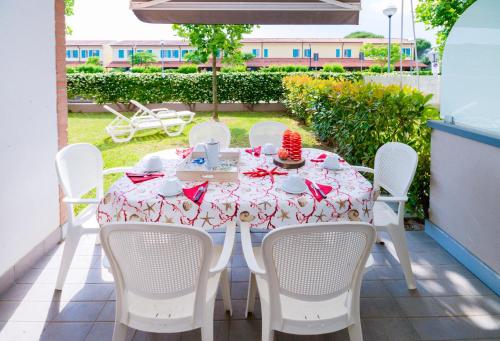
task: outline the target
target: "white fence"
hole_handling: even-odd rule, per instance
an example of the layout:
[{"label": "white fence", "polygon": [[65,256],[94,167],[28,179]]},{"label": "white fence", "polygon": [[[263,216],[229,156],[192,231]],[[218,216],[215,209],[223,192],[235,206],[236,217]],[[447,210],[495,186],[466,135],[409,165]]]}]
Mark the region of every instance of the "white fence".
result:
[{"label": "white fence", "polygon": [[[424,93],[428,94],[432,94],[433,96],[430,102],[433,105],[439,107],[440,103],[440,76],[422,76],[418,77],[413,75],[403,75],[403,84],[406,85],[417,88]],[[373,82],[380,83],[386,85],[394,84],[395,85],[399,85],[401,80],[399,74],[397,75],[368,75],[364,76],[364,82]]]}]

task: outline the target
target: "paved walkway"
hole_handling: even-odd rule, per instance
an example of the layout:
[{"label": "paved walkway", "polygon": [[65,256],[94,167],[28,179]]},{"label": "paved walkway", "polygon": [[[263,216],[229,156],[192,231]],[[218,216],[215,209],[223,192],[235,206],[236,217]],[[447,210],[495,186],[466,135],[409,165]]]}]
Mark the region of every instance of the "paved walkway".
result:
[{"label": "paved walkway", "polygon": [[[413,292],[407,290],[402,272],[388,242],[385,246],[375,245],[364,279],[361,294],[361,311],[364,340],[472,340],[500,340],[500,298],[491,291],[423,232],[408,232],[408,238],[414,270],[419,288]],[[62,252],[61,245],[47,255],[12,287],[0,295],[0,340],[72,340],[111,340],[114,317],[114,287],[111,276],[102,266],[102,248],[95,245],[93,236],[85,236],[79,246],[62,293],[54,293],[53,289]],[[245,300],[247,289],[248,271],[241,250],[241,245],[237,243],[231,263],[232,293],[234,312],[231,318],[225,314],[220,300],[216,302],[215,323],[215,341],[237,341],[260,340],[260,314],[258,309],[250,319],[244,319]],[[129,336],[131,340],[201,340],[199,330],[181,334],[154,334],[130,330]],[[275,340],[348,340],[347,331],[341,331],[335,334],[307,337],[276,333]],[[213,233],[213,239],[222,242],[223,234]],[[261,240],[264,234],[254,234],[256,241]]]}]

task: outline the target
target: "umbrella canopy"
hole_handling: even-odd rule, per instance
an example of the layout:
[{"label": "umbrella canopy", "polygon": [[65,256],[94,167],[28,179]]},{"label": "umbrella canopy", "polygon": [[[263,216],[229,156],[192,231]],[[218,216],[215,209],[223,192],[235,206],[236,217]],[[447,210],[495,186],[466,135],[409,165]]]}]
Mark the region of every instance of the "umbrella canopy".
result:
[{"label": "umbrella canopy", "polygon": [[333,24],[340,25],[351,25],[358,24],[359,20],[360,0],[243,0],[239,1],[225,0],[212,1],[202,0],[131,0],[131,8],[137,17],[143,22],[169,24],[173,23],[186,24],[263,24],[270,25],[275,24],[288,25],[292,24],[309,25]]}]

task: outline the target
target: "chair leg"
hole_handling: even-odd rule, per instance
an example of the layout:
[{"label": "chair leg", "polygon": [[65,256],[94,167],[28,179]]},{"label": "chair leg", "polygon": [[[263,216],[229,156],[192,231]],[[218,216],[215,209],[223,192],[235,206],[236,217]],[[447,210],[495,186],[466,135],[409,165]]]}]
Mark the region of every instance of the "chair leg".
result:
[{"label": "chair leg", "polygon": [[125,341],[127,337],[128,328],[126,325],[119,322],[115,322],[113,334],[112,341]]},{"label": "chair leg", "polygon": [[268,306],[264,307],[263,305],[262,310],[262,335],[261,337],[262,341],[273,341],[274,337],[274,332],[272,328],[271,327],[271,319],[270,315],[269,308]]},{"label": "chair leg", "polygon": [[228,311],[232,317],[232,307],[230,289],[230,281],[227,269],[226,269],[222,271],[220,281],[221,281],[221,285],[223,300],[225,311]]},{"label": "chair leg", "polygon": [[[204,341],[213,341],[214,334],[213,327],[214,322],[213,318],[213,314],[212,312],[211,317],[206,317],[203,325],[201,329],[201,340]],[[213,308],[212,311],[213,313]]]},{"label": "chair leg", "polygon": [[249,317],[248,316],[249,313],[253,313],[254,309],[257,287],[255,275],[256,274],[250,273],[249,280],[249,284],[247,296],[247,301],[246,306],[245,317]]},{"label": "chair leg", "polygon": [[69,227],[65,242],[63,253],[56,283],[55,290],[62,290],[65,281],[77,247],[81,236],[81,229],[78,227]]},{"label": "chair leg", "polygon": [[416,289],[416,284],[411,265],[407,243],[405,235],[404,227],[392,227],[387,229],[387,231],[392,239],[395,250],[398,258],[403,269],[408,288],[411,290]]},{"label": "chair leg", "polygon": [[358,322],[354,324],[353,324],[348,327],[348,330],[350,341],[362,341],[363,339],[361,324],[362,323]]}]

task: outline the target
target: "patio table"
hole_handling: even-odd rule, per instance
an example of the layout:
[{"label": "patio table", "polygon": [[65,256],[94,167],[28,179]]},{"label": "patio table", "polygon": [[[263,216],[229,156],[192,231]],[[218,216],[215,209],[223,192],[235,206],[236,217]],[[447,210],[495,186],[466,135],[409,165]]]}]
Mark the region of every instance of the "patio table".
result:
[{"label": "patio table", "polygon": [[[373,190],[371,183],[346,162],[341,162],[341,169],[337,171],[322,169],[321,163],[310,161],[323,153],[330,154],[322,150],[305,148],[302,155],[306,160],[305,166],[296,170],[288,170],[289,174],[297,173],[320,184],[331,185],[333,189],[326,198],[318,202],[309,191],[297,195],[288,193],[281,189],[281,184],[286,176],[274,175],[274,184],[269,176],[258,178],[252,178],[242,173],[259,167],[270,169],[274,167],[271,157],[263,155],[256,157],[241,150],[239,182],[210,182],[203,202],[199,206],[182,194],[172,197],[161,197],[158,193],[162,178],[134,184],[125,176],[116,181],[105,195],[98,208],[98,221],[101,225],[110,222],[140,221],[145,222],[175,223],[194,226],[206,229],[220,228],[231,221],[238,223],[242,221],[248,222],[252,228],[263,229],[273,229],[286,225],[347,220],[356,221],[372,222]],[[164,157],[165,174],[172,174],[176,166],[182,160],[173,149],[154,154]],[[201,182],[184,182],[185,187],[193,186]]]}]

